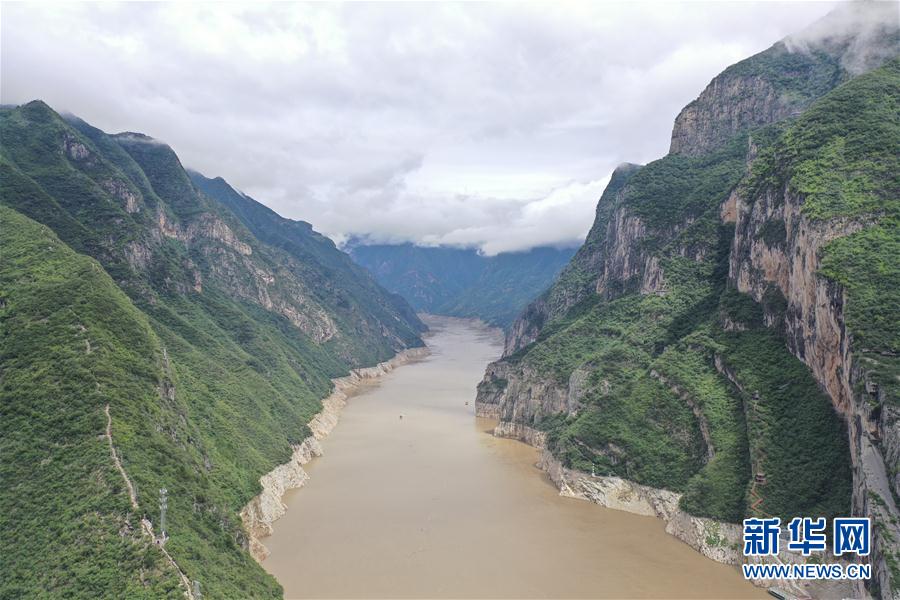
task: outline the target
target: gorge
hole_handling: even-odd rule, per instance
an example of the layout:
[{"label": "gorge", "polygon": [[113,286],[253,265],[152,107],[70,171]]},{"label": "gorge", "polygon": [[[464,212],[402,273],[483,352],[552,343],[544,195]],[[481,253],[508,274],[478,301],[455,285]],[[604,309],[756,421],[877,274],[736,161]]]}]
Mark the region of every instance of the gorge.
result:
[{"label": "gorge", "polygon": [[274,534],[262,540],[272,552],[261,564],[283,584],[287,598],[439,597],[558,598],[596,597],[741,598],[764,597],[762,591],[743,581],[737,571],[707,560],[665,533],[661,523],[654,518],[601,509],[579,500],[562,498],[535,465],[539,453],[521,443],[490,436],[496,421],[475,418],[470,394],[486,361],[498,356],[502,348],[499,333],[476,322],[431,316],[426,340],[431,354],[362,387],[342,411],[338,427],[322,443],[324,455],[308,464],[309,483],[285,494],[286,514],[274,524]]},{"label": "gorge", "polygon": [[[466,44],[414,29],[411,41],[385,35],[389,55],[402,63],[399,94],[355,84],[377,58],[349,76],[337,63],[320,63],[271,102],[247,102],[266,116],[272,143],[254,151],[240,142],[257,131],[221,118],[212,136],[173,147],[142,132],[109,133],[40,99],[0,108],[0,598],[622,598],[763,598],[767,590],[786,597],[900,599],[900,19],[896,1],[844,3],[818,22],[723,70],[675,118],[664,156],[574,178],[601,163],[590,138],[616,116],[592,110],[568,114],[575,95],[560,94],[515,47],[498,49],[513,76],[509,88],[487,94],[509,121],[479,122],[486,98],[451,83],[409,95],[408,80],[442,80],[445,72],[411,51],[428,41],[460,51]],[[870,518],[872,577],[865,581],[746,580],[739,566],[849,560],[786,550],[758,559],[741,552],[744,518]],[[258,87],[220,95],[216,68],[196,68],[173,96],[188,106],[234,106],[291,76],[290,61],[335,50],[340,10],[309,26],[302,10],[293,25],[318,32],[309,47],[267,34],[239,56],[267,55],[255,68],[284,69]],[[556,173],[529,172],[521,190],[562,183],[543,199],[524,199],[505,189],[506,157],[476,168],[473,179],[501,197],[470,194],[454,170],[470,158],[458,138],[483,145],[485,162],[511,139],[529,161],[546,154]],[[441,159],[442,209],[412,216],[428,174],[425,148]],[[519,80],[535,82],[537,105],[560,111],[529,139],[536,107],[517,113]],[[183,165],[224,142],[235,180]],[[443,95],[455,97],[471,130],[435,117]],[[512,28],[530,32],[544,57],[543,20],[529,14]],[[333,124],[306,103],[312,90],[340,108]],[[582,66],[562,52],[540,65],[544,74]],[[406,132],[405,110],[422,103],[428,127]],[[451,13],[489,39],[494,31],[454,4]],[[117,61],[143,52],[110,33]],[[593,218],[553,218],[568,206],[594,207]],[[263,173],[270,181],[251,189],[255,200],[233,182]],[[139,126],[163,122],[139,117],[155,100],[124,111]],[[405,133],[421,147],[394,153],[395,138]],[[313,224],[277,211],[302,204]],[[395,130],[383,138],[372,133],[396,114]],[[246,25],[277,28],[281,20],[267,15]],[[603,93],[636,94],[622,79]],[[506,244],[485,244],[516,227]],[[525,249],[487,256],[488,247]],[[367,152],[345,150],[374,139]]]}]

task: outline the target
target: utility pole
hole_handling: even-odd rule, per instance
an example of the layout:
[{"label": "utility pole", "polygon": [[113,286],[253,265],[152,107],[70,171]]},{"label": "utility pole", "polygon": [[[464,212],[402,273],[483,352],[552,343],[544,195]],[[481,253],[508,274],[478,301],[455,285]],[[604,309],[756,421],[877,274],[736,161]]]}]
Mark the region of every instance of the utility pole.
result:
[{"label": "utility pole", "polygon": [[166,526],[167,500],[167,489],[162,487],[159,491],[160,497],[159,496],[160,516],[160,534],[163,541],[167,539]]}]

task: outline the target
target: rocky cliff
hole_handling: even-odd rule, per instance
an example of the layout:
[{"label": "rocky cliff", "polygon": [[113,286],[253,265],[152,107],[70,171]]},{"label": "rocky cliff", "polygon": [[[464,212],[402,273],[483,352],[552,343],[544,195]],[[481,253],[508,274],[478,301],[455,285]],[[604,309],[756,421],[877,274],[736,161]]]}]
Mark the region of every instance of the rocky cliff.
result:
[{"label": "rocky cliff", "polygon": [[[609,275],[605,262],[605,257],[616,254],[616,250],[606,245],[610,243],[623,245],[627,242],[616,237],[610,237],[608,229],[617,225],[623,228],[625,215],[615,208],[621,204],[623,188],[632,175],[640,169],[639,165],[625,163],[616,168],[598,204],[594,223],[583,245],[564,268],[552,286],[526,307],[510,327],[505,342],[504,355],[508,355],[525,346],[534,340],[545,323],[565,314],[568,310],[593,293],[599,285],[595,274],[602,269]],[[634,269],[634,265],[622,265],[626,260],[621,246],[618,251],[619,268],[628,267]],[[641,262],[636,256],[626,261],[632,263]]]},{"label": "rocky cliff", "polygon": [[776,122],[801,113],[815,100],[851,77],[872,69],[895,56],[898,42],[896,6],[891,2],[848,3],[808,28],[777,43],[769,49],[727,69],[713,79],[697,99],[686,106],[675,119],[669,152],[693,155],[702,154],[718,147],[739,132]]},{"label": "rocky cliff", "polygon": [[[670,155],[645,166],[619,168],[599,203],[592,232],[555,285],[524,311],[508,333],[504,358],[489,366],[478,389],[477,412],[501,420],[496,433],[546,446],[546,461],[555,472],[582,471],[679,495],[671,504],[687,518],[734,524],[749,515],[810,516],[866,515],[877,522],[870,593],[891,598],[900,594],[898,494],[898,354],[896,290],[900,285],[893,248],[898,248],[896,158],[900,154],[898,40],[897,18],[883,20],[885,5],[845,7],[804,32],[724,71],[675,121]],[[609,495],[582,492],[581,496],[609,505]],[[651,511],[669,520],[674,511]]]},{"label": "rocky cliff", "polygon": [[[766,324],[784,330],[787,349],[807,366],[847,422],[853,468],[852,512],[870,517],[876,525],[874,558],[880,577],[880,588],[897,590],[897,581],[889,581],[892,565],[896,576],[900,522],[897,501],[900,496],[900,436],[897,429],[900,416],[896,384],[886,372],[896,365],[896,345],[865,337],[864,322],[856,330],[848,325],[847,306],[859,301],[860,288],[878,294],[881,290],[861,273],[853,273],[855,291],[824,275],[822,261],[838,238],[850,243],[876,231],[896,240],[897,188],[891,183],[873,182],[869,207],[843,205],[847,196],[834,198],[809,185],[810,173],[819,176],[847,167],[843,160],[852,159],[852,145],[857,144],[867,160],[879,160],[880,149],[895,156],[900,152],[900,131],[896,114],[878,115],[880,131],[869,129],[868,101],[885,102],[895,108],[900,97],[900,62],[895,61],[882,70],[838,91],[804,115],[788,134],[839,122],[864,129],[865,140],[855,139],[853,133],[841,136],[842,162],[822,163],[823,149],[794,152],[790,136],[757,165],[751,184],[738,195],[737,222],[729,266],[729,277],[739,291],[751,295],[762,307]],[[889,277],[891,256],[881,256],[877,247],[868,246],[864,260],[882,264],[881,277]],[[896,339],[897,322],[891,313],[876,309],[873,318],[884,317],[879,325]],[[826,148],[836,137],[833,132],[821,141]],[[878,94],[877,99],[862,98],[861,90]],[[774,295],[784,300],[773,306],[766,300]],[[895,289],[882,299],[891,303]],[[845,265],[831,265],[840,271]]]}]

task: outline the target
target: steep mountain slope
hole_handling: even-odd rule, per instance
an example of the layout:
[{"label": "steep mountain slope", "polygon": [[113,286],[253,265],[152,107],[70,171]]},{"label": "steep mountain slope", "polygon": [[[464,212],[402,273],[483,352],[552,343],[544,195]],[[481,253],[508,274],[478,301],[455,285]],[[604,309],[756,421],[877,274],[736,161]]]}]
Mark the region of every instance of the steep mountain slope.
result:
[{"label": "steep mountain slope", "polygon": [[[842,33],[835,34],[833,14],[810,31],[725,70],[676,120],[670,155],[645,166],[622,165],[599,201],[595,223],[585,243],[551,289],[529,306],[509,331],[504,359],[489,366],[475,405],[478,414],[500,418],[497,434],[516,436],[547,447],[546,465],[613,476],[681,493],[679,507],[688,514],[733,523],[750,515],[807,516],[865,515],[876,521],[873,592],[890,598],[900,593],[900,512],[900,415],[897,402],[898,309],[896,259],[900,134],[898,116],[900,73],[896,59],[865,75],[853,75],[899,54],[897,18],[876,20],[884,6],[845,6]],[[712,557],[733,562],[741,558],[710,542],[713,522],[693,521],[694,531],[674,531]],[[593,486],[589,497],[615,505]]]},{"label": "steep mountain slope", "polygon": [[357,262],[371,271],[382,285],[406,298],[418,311],[462,317],[476,317],[494,325],[507,327],[527,303],[547,288],[572,255],[575,250],[541,247],[522,252],[505,253],[490,257],[480,255],[476,250],[441,247],[421,247],[410,244],[354,246],[350,253]]},{"label": "steep mountain slope", "polygon": [[221,178],[209,179],[196,172],[189,172],[190,177],[199,190],[228,208],[256,238],[272,247],[283,250],[294,260],[304,280],[310,283],[311,292],[316,298],[333,306],[338,324],[362,322],[368,326],[364,336],[377,335],[379,323],[393,323],[403,346],[415,345],[418,334],[425,329],[407,302],[400,297],[389,294],[377,284],[369,272],[357,265],[350,256],[338,250],[330,239],[315,232],[309,223],[286,219],[253,199],[233,189]]},{"label": "steep mountain slope", "polygon": [[352,245],[350,253],[356,262],[370,271],[382,285],[407,299],[418,311],[434,312],[461,294],[476,281],[484,266],[483,261],[474,250],[451,248],[422,248],[409,243],[393,245]]},{"label": "steep mountain slope", "polygon": [[[332,387],[330,378],[346,375],[350,368],[376,364],[403,348],[420,346],[421,323],[401,300],[387,294],[312,231],[300,228],[290,239],[319,249],[302,257],[291,247],[275,247],[256,237],[228,207],[199,192],[170,148],[141,134],[108,135],[74,118],[67,122],[41,102],[0,112],[0,198],[3,204],[52,229],[72,266],[91,264],[101,283],[71,273],[28,240],[47,229],[34,225],[22,236],[8,235],[28,220],[7,209],[3,214],[16,226],[4,227],[3,256],[22,256],[4,284],[4,367],[3,439],[19,443],[3,481],[13,482],[4,503],[17,518],[4,523],[7,564],[22,566],[36,554],[51,557],[50,544],[66,558],[29,577],[3,577],[4,596],[62,595],[68,590],[118,589],[127,583],[153,597],[180,584],[165,555],[143,547],[149,539],[139,520],[144,516],[159,536],[158,489],[165,487],[169,492],[166,552],[190,580],[199,580],[206,597],[268,597],[281,595],[279,585],[250,557],[238,510],[260,491],[259,476],[291,457],[292,446],[309,436],[306,425]],[[70,486],[28,477],[48,453],[52,464],[71,465],[98,474]],[[109,405],[115,454],[137,493],[132,507],[114,470],[105,428],[104,406]],[[108,556],[129,544],[132,560],[117,566],[95,566],[89,555]],[[28,491],[67,510],[29,515]],[[28,285],[41,284],[32,294],[55,293],[59,296],[33,306]],[[68,430],[54,417],[62,405]],[[18,381],[28,381],[28,395],[21,394]],[[83,347],[87,358],[71,354]],[[330,285],[331,276],[345,281]],[[48,319],[52,327],[36,327]]]},{"label": "steep mountain slope", "polygon": [[[176,574],[150,539],[142,535],[138,514],[131,510],[125,484],[114,466],[105,435],[104,405],[113,404],[113,435],[126,437],[124,411],[151,412],[159,401],[156,388],[162,377],[162,347],[144,315],[139,312],[95,260],[75,253],[46,228],[6,207],[0,207],[0,245],[4,251],[0,271],[2,297],[2,427],[0,472],[5,483],[0,490],[0,551],[5,559],[0,594],[3,598],[32,597],[42,590],[48,595],[124,597],[183,597]],[[136,418],[133,423],[140,426],[132,435],[159,436]]]}]

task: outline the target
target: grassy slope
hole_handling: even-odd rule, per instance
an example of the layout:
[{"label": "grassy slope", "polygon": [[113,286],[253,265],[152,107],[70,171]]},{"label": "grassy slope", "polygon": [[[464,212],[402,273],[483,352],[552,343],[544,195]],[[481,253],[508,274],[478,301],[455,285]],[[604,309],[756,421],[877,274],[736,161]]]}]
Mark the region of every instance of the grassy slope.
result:
[{"label": "grassy slope", "polygon": [[[115,438],[122,461],[136,485],[141,513],[158,520],[157,489],[169,489],[169,550],[190,578],[199,580],[207,597],[279,597],[281,588],[245,551],[238,510],[259,491],[258,476],[290,457],[290,444],[307,436],[306,421],[322,407],[319,400],[331,390],[330,378],[348,373],[348,367],[389,357],[398,339],[416,343],[414,318],[379,319],[362,306],[355,319],[347,312],[340,339],[320,346],[282,317],[234,294],[231,282],[212,267],[233,266],[237,282],[250,277],[217,241],[183,242],[153,233],[158,208],[174,220],[215,213],[254,249],[253,258],[286,281],[303,273],[282,250],[270,248],[252,236],[229,211],[197,193],[168,147],[137,141],[138,150],[85,125],[75,129],[41,103],[33,103],[0,113],[2,202],[46,224],[68,245],[99,260],[99,264],[68,252],[97,271],[106,287],[98,287],[90,277],[61,286],[57,297],[46,287],[34,292],[42,303],[73,302],[89,335],[106,339],[110,363],[102,365],[105,379],[131,385],[110,398]],[[89,452],[52,444],[69,423],[94,436],[103,432],[102,399],[79,391],[94,384],[73,369],[57,374],[60,356],[38,350],[85,346],[63,325],[42,331],[10,330],[9,344],[31,344],[28,361],[20,364],[17,376],[31,379],[27,403],[15,408],[26,417],[3,421],[21,428],[13,461],[4,461],[4,481],[27,481],[3,502],[17,518],[3,521],[3,537],[18,542],[4,548],[4,567],[16,568],[4,581],[13,596],[64,595],[69,572],[104,570],[104,578],[132,581],[146,559],[146,577],[153,580],[153,563],[135,550],[131,559],[118,535],[88,536],[83,522],[90,522],[95,531],[117,532],[129,509],[116,478],[100,486],[73,484],[79,498],[72,502],[66,487],[51,480],[27,478],[49,445],[61,467],[70,468],[84,483],[111,474],[100,443]],[[111,335],[103,332],[110,304],[108,290],[145,329]],[[141,211],[129,214],[105,186],[111,180],[143,195]],[[0,295],[8,305],[27,289],[21,276],[11,274]],[[151,249],[145,267],[132,268],[125,251],[132,242]],[[164,572],[147,592],[158,597],[175,584]],[[64,149],[64,141],[83,145],[91,153],[87,159],[74,159]],[[204,270],[203,293],[192,292],[190,264]],[[23,567],[41,554],[49,557],[39,576]],[[94,597],[106,588],[79,587],[69,594],[74,597]],[[105,561],[122,554],[121,571],[111,571]],[[24,248],[24,261],[38,261],[37,246]],[[334,294],[325,306],[338,316],[340,296]],[[64,396],[44,393],[58,385],[73,388]],[[55,418],[59,405],[66,407],[64,422]],[[124,587],[108,596],[126,596]],[[108,355],[96,350],[90,360]],[[4,386],[16,380],[6,373]]]},{"label": "grassy slope", "polygon": [[0,597],[182,597],[177,578],[156,548],[140,534],[139,515],[132,514],[123,480],[113,465],[104,432],[106,425],[104,406],[110,404],[117,445],[127,430],[154,435],[133,416],[150,410],[158,403],[160,343],[144,315],[137,310],[96,261],[75,253],[46,228],[5,207],[0,207],[0,271],[3,377],[0,384],[0,452],[5,458],[0,464],[0,518],[2,566]]}]

